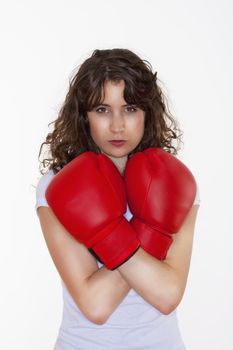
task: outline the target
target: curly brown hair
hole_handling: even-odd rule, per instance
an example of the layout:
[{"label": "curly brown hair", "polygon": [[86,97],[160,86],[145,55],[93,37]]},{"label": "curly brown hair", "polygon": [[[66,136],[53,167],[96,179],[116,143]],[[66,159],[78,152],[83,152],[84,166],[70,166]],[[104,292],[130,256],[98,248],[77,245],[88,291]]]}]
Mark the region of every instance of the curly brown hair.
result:
[{"label": "curly brown hair", "polygon": [[[151,64],[146,60],[141,59],[138,55],[127,49],[116,48],[112,49],[101,50],[97,49],[93,51],[92,55],[81,64],[77,72],[69,82],[69,89],[64,102],[56,119],[48,124],[54,124],[54,128],[52,132],[48,134],[45,141],[41,144],[38,158],[43,168],[53,169],[54,173],[56,173],[78,155],[86,151],[101,152],[99,148],[94,142],[90,134],[89,125],[87,119],[87,111],[91,111],[95,107],[101,103],[102,93],[105,81],[115,81],[124,80],[125,84],[124,94],[124,98],[127,103],[136,105],[140,108],[145,111],[145,131],[142,139],[135,149],[127,156],[130,156],[138,151],[142,151],[149,147],[157,147],[162,148],[170,153],[177,154],[179,144],[181,140],[182,133],[178,126],[178,124],[172,116],[168,108],[167,99],[158,84],[157,72],[153,73]],[[50,158],[46,158],[40,161],[40,156],[44,145],[49,146]],[[173,143],[174,139],[177,143],[176,148]],[[39,170],[43,174],[43,170]]]}]

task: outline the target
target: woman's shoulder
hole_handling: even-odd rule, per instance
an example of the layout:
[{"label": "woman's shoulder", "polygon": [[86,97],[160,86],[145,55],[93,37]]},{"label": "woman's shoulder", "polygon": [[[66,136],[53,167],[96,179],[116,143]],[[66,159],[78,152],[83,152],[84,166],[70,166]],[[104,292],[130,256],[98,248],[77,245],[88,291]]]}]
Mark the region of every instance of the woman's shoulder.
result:
[{"label": "woman's shoulder", "polygon": [[51,169],[47,170],[39,179],[37,184],[37,188],[46,184],[50,182],[51,180],[55,175],[54,171]]},{"label": "woman's shoulder", "polygon": [[200,194],[199,185],[197,181],[196,183],[196,194],[193,205],[200,205],[201,201]]},{"label": "woman's shoulder", "polygon": [[56,175],[52,169],[48,170],[47,171],[47,172],[42,175],[38,181],[36,188],[37,195],[42,192],[45,192],[46,189],[53,177]]},{"label": "woman's shoulder", "polygon": [[47,172],[42,175],[38,181],[36,188],[36,202],[35,209],[38,210],[36,209],[40,206],[47,206],[48,208],[48,204],[45,195],[46,190],[50,182],[55,175],[56,175],[52,169],[48,170],[47,171]]}]

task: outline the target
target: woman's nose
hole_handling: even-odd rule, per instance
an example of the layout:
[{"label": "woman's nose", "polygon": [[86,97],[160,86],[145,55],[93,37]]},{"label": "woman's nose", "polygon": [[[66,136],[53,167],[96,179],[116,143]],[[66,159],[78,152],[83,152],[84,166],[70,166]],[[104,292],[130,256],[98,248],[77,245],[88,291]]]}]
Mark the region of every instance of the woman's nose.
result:
[{"label": "woman's nose", "polygon": [[110,128],[112,132],[120,132],[124,131],[125,127],[125,123],[124,116],[122,114],[118,114],[116,115],[112,115],[111,121]]}]

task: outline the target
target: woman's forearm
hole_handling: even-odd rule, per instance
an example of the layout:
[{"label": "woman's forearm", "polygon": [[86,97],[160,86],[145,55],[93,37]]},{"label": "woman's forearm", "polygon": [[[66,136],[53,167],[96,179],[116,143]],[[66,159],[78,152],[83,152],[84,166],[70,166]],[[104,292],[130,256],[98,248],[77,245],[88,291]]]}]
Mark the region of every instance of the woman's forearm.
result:
[{"label": "woman's forearm", "polygon": [[103,315],[100,317],[104,320],[100,323],[104,323],[107,319],[114,311],[117,307],[123,300],[128,293],[131,288],[126,281],[121,275],[118,270],[112,271],[103,266],[87,278],[86,283],[87,290],[89,302],[93,313],[94,309],[97,315]]},{"label": "woman's forearm", "polygon": [[158,260],[147,253],[140,247],[139,250],[126,262],[118,268],[118,270],[122,276],[133,289],[142,297],[153,306],[164,313],[170,313],[175,298],[176,288],[176,275],[173,269],[163,261]]},{"label": "woman's forearm", "polygon": [[167,264],[163,261],[159,261],[140,248],[129,260],[113,271],[109,270],[104,266],[89,276],[86,282],[88,301],[93,313],[93,310],[105,320],[110,316],[132,288],[145,300],[163,313],[170,313],[173,306],[176,290],[176,276],[174,270]]},{"label": "woman's forearm", "polygon": [[90,307],[96,310],[96,314],[102,315],[103,320],[106,320],[123,300],[131,288],[132,288],[145,300],[163,313],[170,313],[173,306],[174,297],[176,290],[176,276],[173,269],[166,263],[158,260],[153,257],[140,248],[129,260],[113,271],[109,270],[103,266],[86,279],[88,294],[88,298],[90,301]]},{"label": "woman's forearm", "polygon": [[191,258],[195,224],[198,208],[195,204],[191,209],[179,231],[174,235],[172,244],[168,252],[165,260],[161,261],[148,254],[148,253],[141,248],[127,261],[117,269],[130,286],[148,302],[163,313],[167,314],[174,310],[182,299],[184,292],[188,276]]}]

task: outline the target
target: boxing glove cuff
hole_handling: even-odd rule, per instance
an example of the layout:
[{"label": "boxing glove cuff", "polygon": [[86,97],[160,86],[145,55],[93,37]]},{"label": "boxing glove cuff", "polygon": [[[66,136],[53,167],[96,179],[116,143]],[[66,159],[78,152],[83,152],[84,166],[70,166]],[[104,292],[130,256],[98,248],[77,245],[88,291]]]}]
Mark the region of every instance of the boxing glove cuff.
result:
[{"label": "boxing glove cuff", "polygon": [[166,258],[167,252],[169,248],[173,241],[172,237],[168,234],[165,233],[158,230],[154,227],[144,223],[144,222],[134,216],[131,220],[130,223],[133,228],[136,232],[138,238],[141,244],[141,247],[147,252],[153,256],[160,260],[164,260]]},{"label": "boxing glove cuff", "polygon": [[137,237],[135,232],[127,220],[123,217],[115,228],[111,230],[111,233],[107,235],[99,241],[94,244],[91,248],[100,259],[103,263],[108,269],[112,270],[118,267],[127,260],[137,251],[140,246],[140,242]]}]

